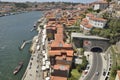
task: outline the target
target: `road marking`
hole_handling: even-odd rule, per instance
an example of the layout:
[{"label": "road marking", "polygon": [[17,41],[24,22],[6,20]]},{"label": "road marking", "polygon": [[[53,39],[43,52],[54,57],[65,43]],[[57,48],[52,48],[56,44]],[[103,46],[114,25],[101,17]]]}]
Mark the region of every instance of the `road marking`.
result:
[{"label": "road marking", "polygon": [[[98,56],[96,56],[97,65],[96,66],[95,72],[91,79],[89,80],[93,80],[94,77],[96,72],[97,72],[98,64]],[[96,55],[98,53],[92,53]]]}]

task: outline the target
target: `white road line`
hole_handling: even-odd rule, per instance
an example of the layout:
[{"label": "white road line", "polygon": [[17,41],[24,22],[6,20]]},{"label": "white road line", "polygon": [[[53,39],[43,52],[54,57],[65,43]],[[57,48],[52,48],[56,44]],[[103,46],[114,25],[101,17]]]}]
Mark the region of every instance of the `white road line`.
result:
[{"label": "white road line", "polygon": [[[97,63],[94,75],[92,77],[90,80],[93,80],[94,77],[96,72],[97,72],[98,64],[98,56],[96,56],[97,58],[96,59]],[[96,52],[95,54],[97,54]],[[94,53],[93,52],[93,54],[94,54]]]}]

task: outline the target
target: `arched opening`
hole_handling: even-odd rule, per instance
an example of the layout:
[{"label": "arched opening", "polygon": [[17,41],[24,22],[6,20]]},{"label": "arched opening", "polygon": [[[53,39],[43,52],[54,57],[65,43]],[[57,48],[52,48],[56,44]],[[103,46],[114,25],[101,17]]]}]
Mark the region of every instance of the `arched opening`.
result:
[{"label": "arched opening", "polygon": [[93,52],[103,52],[102,48],[98,47],[94,47],[90,50]]}]

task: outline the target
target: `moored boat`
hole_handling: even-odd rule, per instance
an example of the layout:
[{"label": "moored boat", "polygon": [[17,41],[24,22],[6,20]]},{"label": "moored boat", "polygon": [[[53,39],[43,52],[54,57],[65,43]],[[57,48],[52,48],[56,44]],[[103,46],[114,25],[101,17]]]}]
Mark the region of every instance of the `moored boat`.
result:
[{"label": "moored boat", "polygon": [[21,63],[20,61],[18,65],[13,72],[14,75],[18,73],[22,67],[23,65],[23,61],[21,61]]}]

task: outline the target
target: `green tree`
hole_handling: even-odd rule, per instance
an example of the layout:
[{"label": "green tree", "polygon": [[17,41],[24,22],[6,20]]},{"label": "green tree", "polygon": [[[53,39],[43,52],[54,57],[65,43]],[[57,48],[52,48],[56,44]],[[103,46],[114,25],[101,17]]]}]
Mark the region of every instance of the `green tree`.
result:
[{"label": "green tree", "polygon": [[102,15],[104,19],[109,19],[109,13],[105,12],[107,13],[105,13]]},{"label": "green tree", "polygon": [[73,74],[69,80],[78,80],[73,76]]},{"label": "green tree", "polygon": [[112,69],[111,74],[113,76],[116,76],[117,72],[117,67],[113,67],[113,71]]},{"label": "green tree", "polygon": [[102,37],[109,38],[110,39],[110,43],[115,43],[120,40],[120,19],[110,19],[108,22],[107,26],[109,27],[107,27],[102,29],[98,28],[93,28],[91,31],[92,36],[93,35],[97,35]]},{"label": "green tree", "polygon": [[29,6],[25,3],[15,3],[15,6],[18,8],[28,8]]},{"label": "green tree", "polygon": [[83,59],[82,64],[77,65],[77,68],[79,72],[82,72],[82,70],[85,70],[88,63],[87,58],[86,60],[86,56],[83,56],[82,59],[82,61]]}]

